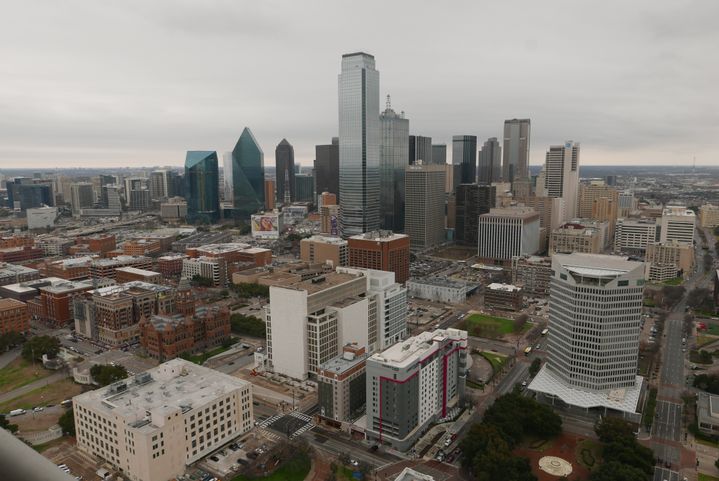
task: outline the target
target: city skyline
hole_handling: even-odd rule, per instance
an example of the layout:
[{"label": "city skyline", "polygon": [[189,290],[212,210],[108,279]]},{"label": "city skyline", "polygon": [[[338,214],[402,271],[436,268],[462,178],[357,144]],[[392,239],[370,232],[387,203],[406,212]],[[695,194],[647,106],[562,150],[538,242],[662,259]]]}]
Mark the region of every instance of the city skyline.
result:
[{"label": "city skyline", "polygon": [[[532,118],[530,165],[542,165],[545,149],[570,137],[583,143],[583,165],[691,165],[695,156],[697,165],[716,165],[716,99],[710,87],[718,67],[705,59],[718,37],[710,22],[719,12],[719,5],[706,3],[671,6],[636,2],[617,17],[612,6],[589,5],[579,11],[565,2],[481,6],[467,3],[459,20],[451,11],[413,5],[411,19],[406,17],[406,2],[382,6],[381,15],[400,24],[426,19],[448,27],[442,38],[414,38],[412,51],[397,47],[397,29],[383,30],[369,38],[363,28],[342,25],[346,10],[329,2],[321,22],[296,4],[258,5],[173,6],[169,17],[166,6],[155,2],[137,7],[93,5],[84,9],[47,4],[39,13],[20,3],[11,10],[16,21],[2,32],[6,73],[0,95],[5,114],[0,136],[0,165],[6,167],[50,168],[182,165],[186,150],[228,151],[242,126],[251,124],[267,153],[284,137],[294,146],[297,163],[311,167],[315,146],[337,135],[336,73],[340,54],[359,50],[373,54],[381,67],[380,97],[390,94],[412,120],[413,131],[432,137],[433,142],[449,144],[453,134],[470,134],[482,139],[501,136],[504,119]],[[460,24],[474,25],[476,15],[502,19],[512,16],[517,31],[496,47],[491,41],[504,31],[503,21],[484,26],[469,42]],[[433,61],[427,75],[407,77],[413,66],[431,57]],[[379,19],[377,7],[357,12],[359,26]],[[559,34],[544,28],[546,22],[561,15],[568,27]],[[489,64],[496,70],[491,76],[480,74]],[[228,60],[237,54],[245,60],[236,64]],[[246,65],[255,65],[252,75],[247,75]],[[287,83],[287,70],[293,71],[292,82]],[[474,58],[476,69],[464,59]],[[572,69],[560,68],[571,60]],[[275,17],[278,8],[287,15]]]}]

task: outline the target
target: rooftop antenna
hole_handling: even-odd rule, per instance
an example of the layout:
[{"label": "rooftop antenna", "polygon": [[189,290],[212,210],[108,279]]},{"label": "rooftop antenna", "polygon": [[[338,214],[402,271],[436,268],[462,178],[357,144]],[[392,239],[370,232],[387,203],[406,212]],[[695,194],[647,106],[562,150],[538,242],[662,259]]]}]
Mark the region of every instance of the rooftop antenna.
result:
[{"label": "rooftop antenna", "polygon": [[386,109],[389,110],[391,109],[391,99],[389,93],[386,97]]},{"label": "rooftop antenna", "polygon": [[693,159],[693,167],[692,172],[695,173],[696,173],[696,157],[694,154]]}]

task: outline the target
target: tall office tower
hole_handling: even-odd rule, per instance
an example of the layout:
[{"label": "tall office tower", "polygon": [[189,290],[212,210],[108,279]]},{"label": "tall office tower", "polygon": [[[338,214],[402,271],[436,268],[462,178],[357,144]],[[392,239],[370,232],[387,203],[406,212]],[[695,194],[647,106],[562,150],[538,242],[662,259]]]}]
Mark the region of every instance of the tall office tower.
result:
[{"label": "tall office tower", "polygon": [[[25,178],[16,178],[12,181],[7,181],[8,207],[15,209],[25,210],[29,208],[36,208],[45,205],[51,206],[55,205],[52,186],[51,185],[34,183],[33,179]],[[72,198],[70,196],[65,198]]]},{"label": "tall office tower", "polygon": [[490,209],[495,208],[496,194],[496,187],[488,185],[466,184],[460,184],[457,189],[455,200],[455,240],[460,244],[472,246],[476,248],[478,240],[478,221],[480,215],[490,212]]},{"label": "tall office tower", "polygon": [[361,52],[342,55],[342,71],[339,77],[339,155],[340,191],[340,230],[345,237],[379,229],[380,224],[380,164],[379,73],[375,68],[374,56]]},{"label": "tall office tower", "polygon": [[168,197],[168,184],[167,171],[163,170],[160,170],[151,172],[149,180],[149,187],[150,195],[151,199],[157,200]]},{"label": "tall office tower", "polygon": [[489,184],[500,181],[502,176],[501,167],[501,147],[496,137],[492,137],[485,141],[479,153],[478,172],[478,182],[482,184]]},{"label": "tall office tower", "polygon": [[275,181],[271,179],[265,179],[264,184],[264,206],[265,210],[272,211],[275,207]]},{"label": "tall office tower", "polygon": [[356,343],[371,352],[377,348],[377,300],[367,294],[367,281],[363,274],[330,272],[321,276],[304,280],[293,278],[278,279],[269,286],[269,304],[264,307],[264,314],[266,323],[267,353],[270,368],[273,372],[297,379],[305,379],[310,375],[314,375],[318,366],[337,356],[343,346],[349,343]]},{"label": "tall office tower", "polygon": [[470,135],[457,135],[453,137],[452,164],[461,166],[461,177],[459,183],[476,183],[477,145],[477,137]]},{"label": "tall office tower", "polygon": [[591,218],[596,200],[602,198],[607,198],[611,200],[614,206],[618,206],[619,194],[617,190],[609,186],[602,181],[593,181],[588,184],[582,183],[579,187],[579,199],[577,216],[581,218]]},{"label": "tall office tower", "polygon": [[446,144],[432,144],[432,163],[438,165],[445,165],[447,162],[447,148]]},{"label": "tall office tower", "polygon": [[563,220],[570,220],[577,217],[579,186],[579,174],[578,169],[580,148],[580,144],[572,141],[568,141],[563,145],[550,146],[546,154],[545,170],[545,185],[547,197],[564,198],[565,211]]},{"label": "tall office tower", "polygon": [[337,273],[363,274],[367,281],[367,289],[368,295],[375,298],[377,307],[377,349],[385,349],[405,338],[407,334],[408,296],[407,289],[396,282],[394,273],[380,270],[342,267],[337,269]]},{"label": "tall office tower", "polygon": [[628,191],[626,192],[620,192],[618,202],[618,218],[624,218],[629,216],[631,212],[635,210],[637,205],[637,201],[634,196],[633,192]]},{"label": "tall office tower", "polygon": [[693,244],[695,231],[696,217],[694,211],[688,209],[684,206],[668,205],[662,212],[660,227],[660,243],[666,243],[672,241],[688,244]]},{"label": "tall office tower", "polygon": [[[282,204],[296,201],[295,180],[294,147],[285,139],[283,139],[277,146],[275,152],[276,174],[276,186],[278,203]],[[285,191],[289,189],[288,193]]]},{"label": "tall office tower", "polygon": [[339,186],[339,139],[333,136],[331,144],[323,145],[315,145],[314,173],[317,192],[328,192],[336,195],[338,200],[340,199]]},{"label": "tall office tower", "polygon": [[[380,129],[381,133],[380,150],[380,215],[381,225],[383,229],[399,232],[404,231],[405,183],[404,169],[408,164],[408,138],[411,142],[412,137],[408,137],[409,127],[409,120],[398,114],[391,108],[390,101],[388,94],[386,108],[380,115]],[[410,143],[410,151],[412,147]]]},{"label": "tall office tower", "polygon": [[619,218],[616,224],[614,242],[614,250],[616,253],[637,254],[642,255],[650,244],[660,241],[660,226],[654,218]]},{"label": "tall office tower", "polygon": [[249,219],[251,215],[264,208],[265,203],[264,194],[264,155],[262,149],[249,128],[245,127],[232,153],[232,197],[234,215],[241,219]]},{"label": "tall office tower", "polygon": [[466,378],[467,332],[454,329],[438,329],[434,331],[428,331],[407,339],[369,357],[366,364],[366,406],[367,416],[366,435],[368,440],[390,445],[397,450],[406,451],[422,436],[430,425],[437,420],[448,416],[449,411],[458,404],[464,395]]},{"label": "tall office tower", "polygon": [[217,153],[213,151],[187,151],[185,166],[185,188],[187,204],[187,221],[191,223],[213,223],[219,220],[220,214],[219,206],[218,165]]},{"label": "tall office tower", "polygon": [[150,210],[151,204],[151,198],[149,189],[147,187],[143,187],[139,189],[135,189],[131,190],[128,194],[129,210],[134,211],[146,211]]},{"label": "tall office tower", "polygon": [[490,209],[490,213],[479,215],[478,242],[478,258],[502,262],[509,262],[513,257],[535,254],[539,248],[539,227],[540,223],[539,214],[531,208],[519,207]]},{"label": "tall office tower", "polygon": [[120,189],[118,185],[106,185],[102,187],[102,191],[103,207],[117,212],[119,213],[122,208],[120,197]]},{"label": "tall office tower", "polygon": [[424,249],[441,244],[445,239],[445,166],[437,165],[409,165],[405,171],[406,194],[405,217],[405,233],[410,236],[410,244],[412,249]]},{"label": "tall office tower", "polygon": [[626,257],[577,253],[568,255],[562,254],[553,255],[549,304],[549,358],[528,388],[550,399],[559,399],[567,404],[587,409],[604,408],[630,414],[635,414],[643,380],[637,373],[640,328],[644,286],[645,263],[629,261]]},{"label": "tall office tower", "polygon": [[530,143],[531,123],[530,119],[512,119],[504,121],[503,156],[502,181],[512,183],[516,179],[525,179],[529,177],[529,161]]},{"label": "tall office tower", "polygon": [[409,142],[408,148],[409,164],[412,165],[419,163],[417,161],[421,160],[424,165],[436,163],[433,160],[433,156],[432,139],[429,137],[410,135],[408,140]]},{"label": "tall office tower", "polygon": [[231,203],[233,199],[233,188],[232,184],[233,180],[232,167],[232,152],[224,152],[222,156],[222,160],[223,166],[222,170],[223,172],[223,200]]},{"label": "tall office tower", "polygon": [[80,182],[78,183],[73,183],[70,188],[71,194],[71,202],[73,213],[78,214],[82,208],[89,208],[93,206],[94,202],[94,198],[93,185],[88,182]]},{"label": "tall office tower", "polygon": [[409,279],[410,238],[407,234],[396,234],[389,231],[373,231],[348,238],[349,256],[349,266],[395,272],[396,281],[403,284]]},{"label": "tall office tower", "polygon": [[[297,202],[306,202],[314,204],[315,203],[314,182],[314,176],[311,174],[296,174],[295,179],[295,197]],[[288,198],[287,193],[285,190],[285,198]]]}]

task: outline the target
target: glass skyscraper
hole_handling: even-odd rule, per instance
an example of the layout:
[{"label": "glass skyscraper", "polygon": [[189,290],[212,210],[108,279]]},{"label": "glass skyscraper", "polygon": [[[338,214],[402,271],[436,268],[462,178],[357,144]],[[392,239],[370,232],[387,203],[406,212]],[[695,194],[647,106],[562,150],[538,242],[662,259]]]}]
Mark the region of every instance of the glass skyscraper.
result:
[{"label": "glass skyscraper", "polygon": [[249,219],[252,214],[256,213],[264,208],[264,153],[249,128],[245,127],[231,155],[233,213],[236,218]]},{"label": "glass skyscraper", "polygon": [[295,174],[294,151],[293,146],[285,139],[283,139],[277,146],[275,152],[276,176],[276,184],[277,200],[279,204],[285,203],[286,194],[285,187],[287,186],[289,190],[289,201],[293,202],[297,200],[295,192]]},{"label": "glass skyscraper", "polygon": [[339,139],[333,136],[331,144],[315,146],[315,153],[314,170],[316,189],[318,195],[324,192],[329,192],[335,194],[338,200],[340,199],[339,192]]},{"label": "glass skyscraper", "polygon": [[478,172],[478,182],[482,184],[489,184],[500,181],[502,176],[501,167],[501,147],[496,137],[492,137],[485,141],[479,153]]},{"label": "glass skyscraper", "polygon": [[185,166],[185,197],[187,201],[187,220],[191,223],[209,224],[219,220],[219,174],[217,153],[213,151],[187,151]]},{"label": "glass skyscraper", "polygon": [[386,110],[380,115],[381,138],[380,155],[380,212],[382,228],[396,232],[404,232],[405,182],[404,170],[408,164],[409,120],[397,114],[391,107],[388,98]]},{"label": "glass skyscraper", "polygon": [[379,153],[380,135],[379,106],[379,73],[375,68],[374,56],[361,52],[342,55],[342,70],[338,78],[339,96],[339,148],[340,188],[340,224],[342,235],[349,236],[375,230],[380,227],[380,194]]},{"label": "glass skyscraper", "polygon": [[457,135],[453,137],[452,163],[461,166],[461,176],[460,183],[476,183],[477,151],[477,137],[470,135]]},{"label": "glass skyscraper", "polygon": [[503,154],[502,181],[512,183],[516,180],[525,180],[529,178],[528,162],[529,158],[531,125],[530,119],[511,119],[504,122]]}]

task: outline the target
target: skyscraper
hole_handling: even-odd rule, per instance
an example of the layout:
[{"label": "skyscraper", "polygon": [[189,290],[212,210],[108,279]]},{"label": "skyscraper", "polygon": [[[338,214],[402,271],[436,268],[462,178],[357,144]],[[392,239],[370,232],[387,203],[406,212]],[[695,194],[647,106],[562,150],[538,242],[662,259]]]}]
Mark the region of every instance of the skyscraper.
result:
[{"label": "skyscraper", "polygon": [[92,183],[86,182],[80,182],[71,184],[71,202],[73,213],[79,214],[81,209],[92,207],[94,203],[94,195]]},{"label": "skyscraper", "polygon": [[308,202],[314,204],[316,203],[314,188],[314,176],[310,174],[298,174],[294,176],[295,182],[295,200],[298,202]]},{"label": "skyscraper", "polygon": [[459,183],[476,183],[477,137],[470,135],[457,135],[453,137],[452,164],[461,166],[461,178]]},{"label": "skyscraper", "polygon": [[[293,146],[285,139],[283,139],[277,146],[275,152],[276,174],[276,187],[278,203],[282,204],[289,200],[290,203],[296,201],[295,186],[295,172],[294,151]],[[289,188],[289,198],[287,199],[286,188]]]},{"label": "skyscraper", "polygon": [[445,204],[445,177],[446,173],[445,166],[437,165],[411,165],[406,168],[405,174],[406,192],[405,219],[405,233],[410,236],[410,244],[412,249],[423,249],[441,244],[445,238],[444,208]]},{"label": "skyscraper", "polygon": [[425,165],[434,163],[432,157],[433,152],[432,145],[432,141],[431,137],[428,137],[411,135],[409,138],[409,164],[412,165],[416,164],[419,159]]},{"label": "skyscraper", "polygon": [[479,153],[478,172],[478,182],[482,184],[489,184],[500,181],[502,176],[501,167],[501,147],[496,137],[492,137],[485,141]]},{"label": "skyscraper", "polygon": [[510,120],[505,120],[504,125],[502,181],[511,183],[518,179],[523,180],[528,178],[528,168],[530,144],[530,137],[531,123],[530,119],[512,119]]},{"label": "skyscraper", "polygon": [[243,219],[249,219],[251,215],[264,208],[264,153],[249,128],[245,127],[232,153],[232,161],[231,165],[232,175],[232,197],[234,216]]},{"label": "skyscraper", "polygon": [[380,212],[382,228],[396,232],[402,232],[404,228],[405,182],[404,170],[408,163],[408,142],[409,120],[399,115],[391,108],[390,101],[388,96],[386,109],[380,116],[381,139],[380,150]]},{"label": "skyscraper", "polygon": [[217,153],[213,151],[187,151],[185,166],[185,191],[188,207],[187,220],[191,223],[213,223],[219,219],[219,209],[218,162]]},{"label": "skyscraper", "polygon": [[577,217],[579,189],[579,177],[578,168],[580,144],[568,141],[563,145],[550,146],[546,154],[546,161],[544,169],[545,175],[545,188],[547,197],[563,198],[565,211],[562,220],[570,220]]},{"label": "skyscraper", "polygon": [[645,263],[629,261],[626,257],[576,253],[567,255],[559,254],[552,256],[551,285],[549,303],[549,359],[530,385],[530,389],[551,399],[559,399],[568,404],[586,409],[601,407],[635,414],[643,380],[637,374],[640,328],[644,286]]},{"label": "skyscraper", "polygon": [[379,73],[375,68],[374,56],[361,52],[342,55],[342,70],[338,80],[339,88],[339,149],[340,195],[340,223],[342,235],[348,236],[378,229],[380,225],[380,191],[379,156],[380,132],[379,109]]},{"label": "skyscraper", "polygon": [[333,136],[331,144],[323,145],[316,145],[315,148],[314,172],[316,189],[318,193],[327,192],[335,194],[339,200],[339,139]]},{"label": "skyscraper", "polygon": [[446,164],[447,160],[447,148],[446,144],[432,144],[432,164],[442,165]]},{"label": "skyscraper", "polygon": [[488,185],[466,184],[461,184],[457,187],[455,201],[455,238],[458,243],[475,247],[477,247],[478,237],[478,226],[479,216],[488,212],[495,207],[496,199],[496,187]]}]

